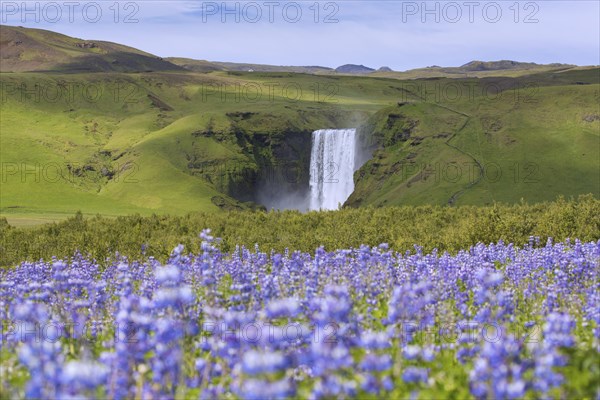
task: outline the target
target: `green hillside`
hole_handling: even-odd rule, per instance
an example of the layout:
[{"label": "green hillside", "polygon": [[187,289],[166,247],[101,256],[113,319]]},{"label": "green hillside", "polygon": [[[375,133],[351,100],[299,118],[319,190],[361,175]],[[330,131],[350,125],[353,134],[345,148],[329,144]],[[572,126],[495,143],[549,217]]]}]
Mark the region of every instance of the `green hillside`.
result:
[{"label": "green hillside", "polygon": [[472,98],[465,93],[463,97],[453,100],[446,98],[431,102],[419,100],[402,103],[380,110],[362,129],[362,135],[374,136],[380,147],[375,153],[375,157],[358,171],[356,177],[357,186],[348,203],[353,205],[370,204],[381,205],[435,203],[460,204],[491,204],[495,202],[516,202],[521,198],[534,202],[548,200],[562,194],[575,195],[587,193],[600,194],[600,120],[598,83],[598,69],[560,74],[546,74],[521,78],[517,87],[527,88],[523,90],[506,87],[502,95],[485,95],[485,89],[511,85],[510,81],[450,81],[424,82],[422,92],[437,93],[434,85],[442,87],[460,82],[461,86],[474,88]]},{"label": "green hillside", "polygon": [[[81,40],[24,28],[12,31],[29,38],[16,45],[5,39],[3,26],[0,125],[0,156],[2,164],[0,214],[15,224],[37,223],[47,219],[62,219],[80,209],[85,214],[115,215],[164,213],[183,214],[192,211],[214,212],[223,209],[257,209],[257,189],[283,187],[290,191],[307,188],[311,132],[316,129],[358,127],[364,141],[374,153],[373,158],[355,173],[356,191],[346,203],[351,206],[399,204],[474,205],[507,202],[554,200],[558,195],[572,196],[589,193],[599,197],[600,124],[598,68],[570,68],[520,75],[461,79],[440,78],[403,80],[391,77],[323,75],[287,72],[189,71],[164,61],[164,70],[145,72],[148,59],[163,62],[151,55],[111,43],[91,48],[72,46]],[[19,58],[35,60],[43,53],[52,72],[6,72],[22,69],[5,69],[5,48],[21,47]],[[113,52],[127,53],[133,70],[95,68]],[[496,75],[510,75],[508,68]],[[86,53],[99,53],[99,59]]]},{"label": "green hillside", "polygon": [[0,30],[0,71],[5,72],[44,71],[95,72],[120,71],[118,72],[182,70],[182,68],[151,54],[126,46],[110,42],[92,40],[84,40],[45,30],[1,25]]}]

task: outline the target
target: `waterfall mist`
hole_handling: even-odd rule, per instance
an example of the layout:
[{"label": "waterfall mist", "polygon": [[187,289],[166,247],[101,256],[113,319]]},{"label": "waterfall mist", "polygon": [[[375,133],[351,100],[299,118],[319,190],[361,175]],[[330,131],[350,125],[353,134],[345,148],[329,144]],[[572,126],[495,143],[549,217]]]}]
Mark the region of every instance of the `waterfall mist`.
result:
[{"label": "waterfall mist", "polygon": [[308,178],[303,176],[308,166],[308,161],[304,167],[303,163],[288,163],[277,166],[273,166],[264,171],[261,178],[257,184],[255,197],[257,202],[263,205],[268,209],[281,210],[298,210],[302,212],[308,211],[309,207],[309,195],[307,189]]},{"label": "waterfall mist", "polygon": [[262,172],[261,177],[256,184],[255,200],[269,209],[291,209],[303,212],[314,210],[336,210],[347,200],[354,190],[354,172],[360,168],[371,156],[371,151],[358,134],[356,129],[323,129],[312,132],[310,146],[310,160],[303,161],[299,160],[276,166]]}]

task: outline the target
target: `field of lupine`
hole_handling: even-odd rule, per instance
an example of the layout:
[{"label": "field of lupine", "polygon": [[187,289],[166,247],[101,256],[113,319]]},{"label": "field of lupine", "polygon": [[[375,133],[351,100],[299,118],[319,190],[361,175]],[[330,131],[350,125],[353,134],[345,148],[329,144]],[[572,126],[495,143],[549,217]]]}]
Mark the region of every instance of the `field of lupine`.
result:
[{"label": "field of lupine", "polygon": [[191,398],[445,398],[599,398],[600,371],[600,284],[599,280],[600,242],[539,243],[535,238],[522,247],[501,243],[475,246],[455,254],[433,252],[426,255],[418,246],[406,253],[393,252],[386,244],[327,252],[321,247],[312,254],[288,251],[279,253],[239,247],[228,253],[219,251],[219,241],[203,230],[200,254],[189,254],[183,246],[176,247],[165,265],[153,259],[137,261],[118,256],[107,266],[77,254],[70,259],[27,262],[0,271],[0,320],[2,324],[1,371],[1,398]]}]

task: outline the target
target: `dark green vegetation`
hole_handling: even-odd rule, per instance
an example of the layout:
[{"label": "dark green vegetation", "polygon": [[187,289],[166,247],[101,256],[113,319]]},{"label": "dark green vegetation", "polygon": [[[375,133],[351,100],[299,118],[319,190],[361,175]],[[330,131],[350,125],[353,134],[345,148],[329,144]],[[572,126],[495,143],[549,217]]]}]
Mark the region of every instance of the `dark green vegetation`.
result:
[{"label": "dark green vegetation", "polygon": [[600,240],[600,201],[588,195],[569,201],[562,199],[549,203],[506,205],[497,204],[485,207],[468,206],[452,207],[429,206],[346,209],[334,212],[311,212],[304,214],[295,211],[275,212],[259,212],[198,213],[181,216],[126,216],[113,219],[100,217],[86,219],[79,214],[65,221],[31,228],[17,228],[9,226],[5,219],[0,220],[0,265],[7,266],[26,260],[50,259],[51,257],[68,258],[77,250],[101,261],[117,252],[132,259],[153,256],[162,261],[166,260],[174,247],[181,242],[188,251],[199,251],[200,240],[197,235],[203,228],[212,228],[214,236],[223,238],[220,248],[224,251],[233,251],[238,244],[252,248],[257,242],[262,250],[271,249],[282,252],[285,248],[311,252],[322,244],[328,252],[337,249],[387,243],[396,251],[414,251],[414,244],[419,243],[427,253],[436,247],[439,251],[455,252],[480,242],[487,244],[501,240],[519,245],[529,242],[531,236],[538,236],[544,245],[549,236],[558,242],[573,237],[585,241]]},{"label": "dark green vegetation", "polygon": [[[85,215],[168,214],[183,215],[187,212],[256,209],[258,191],[307,189],[311,131],[318,129],[359,127],[364,145],[374,152],[374,158],[355,174],[356,190],[346,204],[350,206],[419,204],[484,205],[496,202],[551,201],[559,195],[600,194],[599,160],[600,152],[599,68],[476,63],[453,70],[433,68],[403,76],[389,71],[360,76],[285,72],[240,72],[234,67],[199,69],[178,59],[163,60],[132,48],[105,42],[80,40],[46,31],[2,26],[2,71],[33,71],[0,73],[1,106],[0,137],[1,178],[0,213],[12,224],[28,224],[63,219],[79,210]],[[398,78],[433,76],[438,78],[403,80]],[[465,72],[479,77],[460,78]]]}]

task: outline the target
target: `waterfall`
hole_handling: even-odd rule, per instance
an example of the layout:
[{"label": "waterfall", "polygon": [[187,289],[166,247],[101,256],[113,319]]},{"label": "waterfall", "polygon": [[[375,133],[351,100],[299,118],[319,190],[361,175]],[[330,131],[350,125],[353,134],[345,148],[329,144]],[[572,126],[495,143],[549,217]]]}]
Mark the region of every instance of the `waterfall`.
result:
[{"label": "waterfall", "polygon": [[334,210],[338,209],[338,203],[343,204],[354,190],[353,176],[355,169],[356,137],[356,129],[350,129],[336,130],[330,129],[313,131],[310,166],[310,210]]}]

